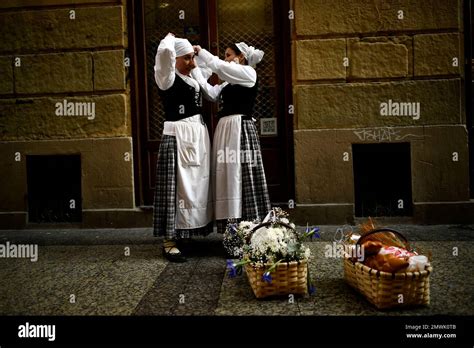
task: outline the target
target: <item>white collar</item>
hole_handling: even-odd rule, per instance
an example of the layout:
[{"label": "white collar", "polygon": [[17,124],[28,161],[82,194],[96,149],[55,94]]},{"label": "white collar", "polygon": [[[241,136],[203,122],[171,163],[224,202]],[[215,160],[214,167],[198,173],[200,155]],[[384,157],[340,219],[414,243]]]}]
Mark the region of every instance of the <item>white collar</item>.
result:
[{"label": "white collar", "polygon": [[182,78],[184,82],[192,87],[194,87],[196,91],[200,91],[200,87],[198,83],[195,79],[190,76],[182,74],[177,70],[176,69],[176,74]]}]

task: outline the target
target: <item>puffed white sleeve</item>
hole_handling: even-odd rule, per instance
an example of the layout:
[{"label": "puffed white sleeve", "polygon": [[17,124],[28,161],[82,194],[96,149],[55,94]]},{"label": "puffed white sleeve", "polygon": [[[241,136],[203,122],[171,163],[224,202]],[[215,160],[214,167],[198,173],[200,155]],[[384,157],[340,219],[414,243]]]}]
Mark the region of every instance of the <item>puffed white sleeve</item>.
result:
[{"label": "puffed white sleeve", "polygon": [[199,67],[203,76],[205,80],[207,80],[211,77],[212,73],[213,73],[211,69],[207,67],[206,63],[198,56],[195,56],[195,60],[197,67]]},{"label": "puffed white sleeve", "polygon": [[191,72],[192,77],[197,81],[205,98],[211,102],[215,102],[219,100],[219,96],[223,87],[228,83],[218,84],[213,86],[207,82],[207,79],[203,75],[202,71],[199,67],[195,67]]},{"label": "puffed white sleeve", "polygon": [[257,76],[255,69],[248,65],[244,65],[238,64],[234,62],[228,62],[224,61],[213,55],[205,49],[201,49],[199,52],[199,56],[206,64],[206,66],[219,76],[220,79],[232,84],[236,84],[241,85],[245,87],[252,87],[256,84]]},{"label": "puffed white sleeve", "polygon": [[173,35],[168,34],[160,43],[158,47],[157,52],[155,59],[154,74],[156,83],[161,90],[167,90],[173,85],[175,78],[176,53],[174,47],[175,39]]}]

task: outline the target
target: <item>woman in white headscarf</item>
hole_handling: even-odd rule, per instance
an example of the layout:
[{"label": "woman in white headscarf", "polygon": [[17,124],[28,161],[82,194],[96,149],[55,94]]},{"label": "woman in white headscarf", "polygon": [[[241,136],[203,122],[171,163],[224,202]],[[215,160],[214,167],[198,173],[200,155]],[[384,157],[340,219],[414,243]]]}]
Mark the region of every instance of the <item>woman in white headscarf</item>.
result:
[{"label": "woman in white headscarf", "polygon": [[207,128],[201,116],[201,88],[191,73],[197,68],[194,59],[194,49],[188,40],[179,38],[170,33],[160,42],[155,59],[155,78],[164,107],[165,119],[162,138],[158,154],[154,203],[153,231],[155,236],[164,236],[163,251],[165,257],[172,262],[183,262],[187,259],[178,247],[177,241],[196,235],[206,235],[212,232],[213,227],[212,212],[212,199],[210,179],[210,141]]},{"label": "woman in white headscarf", "polygon": [[252,114],[257,94],[258,80],[255,67],[262,60],[264,52],[242,42],[230,46],[226,49],[224,61],[199,46],[194,46],[198,65],[204,65],[217,75],[224,82],[212,87],[197,70],[194,75],[208,99],[221,102],[221,109],[218,114],[219,119],[214,136],[212,162],[212,174],[215,204],[214,208],[215,218],[217,222],[218,232],[223,233],[227,224],[227,219],[262,220],[271,208],[264,170],[258,134]]}]

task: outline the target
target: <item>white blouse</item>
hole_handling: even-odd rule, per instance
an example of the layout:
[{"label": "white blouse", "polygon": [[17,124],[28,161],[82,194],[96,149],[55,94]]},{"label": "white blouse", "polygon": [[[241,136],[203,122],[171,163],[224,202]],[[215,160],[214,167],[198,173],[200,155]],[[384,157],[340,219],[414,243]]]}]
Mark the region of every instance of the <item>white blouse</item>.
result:
[{"label": "white blouse", "polygon": [[200,70],[193,69],[191,74],[196,79],[207,98],[213,101],[217,101],[222,90],[228,83],[232,84],[236,84],[251,88],[256,84],[257,76],[255,69],[248,65],[243,65],[232,62],[227,62],[213,55],[205,49],[201,49],[198,56],[196,58],[196,62],[201,66],[205,65],[213,72],[217,74],[220,79],[225,81],[224,83],[213,86],[208,83],[206,78],[202,74]]}]

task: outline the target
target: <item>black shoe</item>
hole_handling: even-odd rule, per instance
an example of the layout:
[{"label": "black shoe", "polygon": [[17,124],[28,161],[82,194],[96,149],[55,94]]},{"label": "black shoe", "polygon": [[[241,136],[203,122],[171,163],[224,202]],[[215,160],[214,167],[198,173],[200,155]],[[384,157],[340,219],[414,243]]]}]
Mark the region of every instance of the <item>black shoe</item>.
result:
[{"label": "black shoe", "polygon": [[178,249],[187,254],[188,254],[188,252],[192,251],[193,247],[193,241],[190,239],[178,239],[176,242]]},{"label": "black shoe", "polygon": [[186,257],[180,252],[176,253],[172,253],[170,252],[173,248],[177,249],[176,243],[173,241],[165,241],[163,247],[163,255],[171,262],[175,262],[179,263],[187,261]]}]

